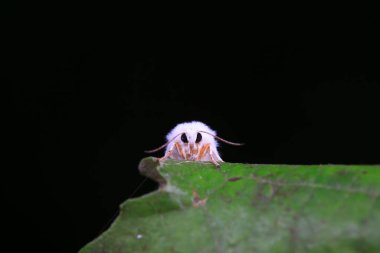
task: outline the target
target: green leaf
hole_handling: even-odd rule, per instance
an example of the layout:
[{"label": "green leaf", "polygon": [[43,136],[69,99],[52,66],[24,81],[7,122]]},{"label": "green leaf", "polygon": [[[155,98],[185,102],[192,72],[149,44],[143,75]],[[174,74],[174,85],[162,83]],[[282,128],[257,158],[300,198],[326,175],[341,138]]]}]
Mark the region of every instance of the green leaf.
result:
[{"label": "green leaf", "polygon": [[130,199],[122,204],[120,214],[111,227],[98,238],[84,247],[80,253],[156,252],[224,252],[346,252],[380,252],[380,202],[378,201],[380,193],[380,166],[305,165],[259,165],[228,163],[223,163],[219,170],[209,163],[181,161],[168,161],[160,167],[156,158],[144,158],[139,165],[140,172],[160,183],[159,190],[135,199]]}]

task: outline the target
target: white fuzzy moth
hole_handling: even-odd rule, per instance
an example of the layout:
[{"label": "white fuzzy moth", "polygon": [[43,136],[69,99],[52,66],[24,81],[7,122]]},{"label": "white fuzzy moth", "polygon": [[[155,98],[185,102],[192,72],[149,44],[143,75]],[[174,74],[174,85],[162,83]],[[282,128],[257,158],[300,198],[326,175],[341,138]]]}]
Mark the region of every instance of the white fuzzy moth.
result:
[{"label": "white fuzzy moth", "polygon": [[144,152],[152,153],[160,150],[166,147],[165,155],[159,160],[162,161],[168,159],[202,161],[210,161],[219,168],[219,162],[223,162],[217,150],[218,144],[216,139],[225,143],[238,146],[242,145],[244,144],[231,142],[223,139],[217,136],[215,131],[211,129],[204,123],[196,121],[180,123],[170,131],[166,137],[167,142],[158,148]]}]

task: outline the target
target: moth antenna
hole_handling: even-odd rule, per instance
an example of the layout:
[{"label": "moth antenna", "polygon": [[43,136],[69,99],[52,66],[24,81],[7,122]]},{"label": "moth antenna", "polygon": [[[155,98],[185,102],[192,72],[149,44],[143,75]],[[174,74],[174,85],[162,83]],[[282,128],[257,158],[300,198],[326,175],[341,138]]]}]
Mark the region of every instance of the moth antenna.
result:
[{"label": "moth antenna", "polygon": [[183,133],[180,133],[178,134],[161,146],[155,149],[151,150],[143,151],[146,153],[153,153],[158,151],[164,148],[169,144],[177,137]]},{"label": "moth antenna", "polygon": [[200,132],[208,134],[219,140],[223,142],[231,145],[238,146],[244,145],[244,143],[236,143],[228,141],[220,137],[204,131],[198,131]]}]

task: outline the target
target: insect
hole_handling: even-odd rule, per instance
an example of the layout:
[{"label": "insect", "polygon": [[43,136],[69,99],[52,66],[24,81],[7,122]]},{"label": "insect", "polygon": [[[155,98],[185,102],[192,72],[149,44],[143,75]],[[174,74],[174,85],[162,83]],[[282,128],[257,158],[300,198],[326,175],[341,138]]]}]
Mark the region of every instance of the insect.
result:
[{"label": "insect", "polygon": [[200,161],[210,161],[219,168],[220,166],[219,162],[223,162],[217,150],[218,144],[217,140],[232,145],[239,146],[244,144],[240,143],[236,143],[225,140],[217,136],[215,131],[211,129],[204,123],[197,121],[192,121],[179,124],[168,133],[166,137],[167,142],[156,149],[145,151],[147,153],[154,153],[166,147],[165,155],[159,159],[162,161],[168,159]]}]

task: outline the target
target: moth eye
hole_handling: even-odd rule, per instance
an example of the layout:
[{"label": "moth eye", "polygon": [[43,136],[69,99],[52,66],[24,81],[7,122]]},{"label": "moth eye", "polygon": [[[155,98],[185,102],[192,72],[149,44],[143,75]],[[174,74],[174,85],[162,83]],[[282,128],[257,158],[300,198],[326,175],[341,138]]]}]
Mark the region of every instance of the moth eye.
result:
[{"label": "moth eye", "polygon": [[182,142],[187,143],[188,143],[188,141],[187,137],[185,133],[184,132],[181,136],[181,138]]},{"label": "moth eye", "polygon": [[197,133],[196,143],[199,143],[202,139],[202,135],[199,133]]}]

